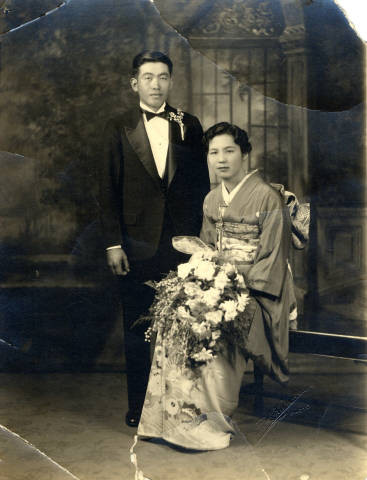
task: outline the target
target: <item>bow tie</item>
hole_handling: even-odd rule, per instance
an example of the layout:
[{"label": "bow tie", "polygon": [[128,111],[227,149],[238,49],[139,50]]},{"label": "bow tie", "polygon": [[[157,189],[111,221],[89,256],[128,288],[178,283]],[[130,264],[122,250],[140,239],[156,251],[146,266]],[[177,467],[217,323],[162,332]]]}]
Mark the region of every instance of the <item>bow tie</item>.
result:
[{"label": "bow tie", "polygon": [[151,111],[142,110],[143,113],[145,113],[147,121],[148,121],[155,117],[159,117],[161,118],[168,119],[168,113],[167,111],[163,111],[159,113],[149,112]]}]

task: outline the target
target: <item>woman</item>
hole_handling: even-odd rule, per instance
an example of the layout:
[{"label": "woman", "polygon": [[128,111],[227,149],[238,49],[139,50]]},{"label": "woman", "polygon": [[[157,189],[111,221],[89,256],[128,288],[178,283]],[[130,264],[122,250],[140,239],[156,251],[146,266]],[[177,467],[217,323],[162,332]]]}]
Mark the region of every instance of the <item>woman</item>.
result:
[{"label": "woman", "polygon": [[208,245],[220,249],[224,257],[232,261],[243,276],[252,298],[251,320],[246,336],[246,353],[235,347],[231,359],[225,352],[197,369],[179,368],[158,332],[148,387],[138,431],[138,435],[162,438],[169,442],[187,448],[201,450],[213,450],[227,447],[234,429],[230,419],[237,406],[240,387],[247,359],[252,358],[257,366],[277,381],[285,383],[288,379],[288,368],[287,363],[289,314],[294,301],[292,279],[288,264],[288,256],[291,243],[291,225],[288,211],[278,191],[263,181],[257,171],[249,172],[248,154],[252,150],[246,132],[236,126],[224,122],[212,126],[204,135],[209,165],[223,182],[206,196],[204,203],[204,219],[200,238]]}]

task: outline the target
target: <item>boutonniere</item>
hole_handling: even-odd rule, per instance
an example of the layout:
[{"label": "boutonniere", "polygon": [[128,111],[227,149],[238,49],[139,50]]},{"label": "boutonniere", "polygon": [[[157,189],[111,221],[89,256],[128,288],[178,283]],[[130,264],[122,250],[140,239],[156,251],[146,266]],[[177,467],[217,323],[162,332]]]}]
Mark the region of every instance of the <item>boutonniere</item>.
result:
[{"label": "boutonniere", "polygon": [[177,122],[179,124],[181,133],[181,138],[183,142],[184,139],[184,125],[183,121],[184,113],[182,110],[178,109],[177,110],[177,114],[171,111],[169,113],[169,120]]}]

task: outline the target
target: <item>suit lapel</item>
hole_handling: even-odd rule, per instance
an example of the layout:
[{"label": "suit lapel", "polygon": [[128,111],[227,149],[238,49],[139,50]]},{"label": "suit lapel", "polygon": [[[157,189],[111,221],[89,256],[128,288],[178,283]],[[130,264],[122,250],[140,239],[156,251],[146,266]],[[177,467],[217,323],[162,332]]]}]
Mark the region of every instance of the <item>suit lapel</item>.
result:
[{"label": "suit lapel", "polygon": [[168,188],[172,182],[177,169],[177,132],[175,127],[178,127],[177,123],[173,121],[169,121],[169,144],[167,158],[167,164],[166,166],[167,170],[167,174]]},{"label": "suit lapel", "polygon": [[139,115],[135,128],[128,126],[124,126],[127,138],[130,144],[134,150],[138,157],[141,162],[147,171],[158,188],[160,188],[160,184],[161,182],[156,166],[148,138],[141,115]]},{"label": "suit lapel", "polygon": [[[147,134],[145,129],[143,120],[139,109],[136,109],[131,112],[130,125],[125,126],[126,137],[141,162],[158,188],[161,188],[161,179],[158,173]],[[182,142],[180,125],[174,120],[169,120],[169,142],[167,156],[167,165],[166,163],[168,187],[170,186],[177,170],[177,160],[180,156],[180,151],[182,148]],[[178,111],[167,104],[166,108],[168,112],[172,112],[176,114]]]},{"label": "suit lapel", "polygon": [[[170,185],[175,175],[177,168],[177,159],[180,157],[179,152],[182,147],[182,142],[180,125],[174,120],[169,120],[169,144],[167,160],[167,166],[168,176],[167,174],[168,182],[168,186]],[[166,108],[168,112],[177,113],[177,110],[168,105]]]}]

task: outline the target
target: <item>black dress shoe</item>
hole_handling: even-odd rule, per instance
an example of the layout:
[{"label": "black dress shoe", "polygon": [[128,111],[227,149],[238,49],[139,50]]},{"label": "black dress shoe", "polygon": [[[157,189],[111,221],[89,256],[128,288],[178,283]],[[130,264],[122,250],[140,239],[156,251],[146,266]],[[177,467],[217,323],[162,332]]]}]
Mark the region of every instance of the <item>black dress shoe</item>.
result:
[{"label": "black dress shoe", "polygon": [[126,424],[131,427],[138,427],[138,426],[140,419],[141,414],[140,412],[132,411],[129,410],[126,415],[125,420]]}]

